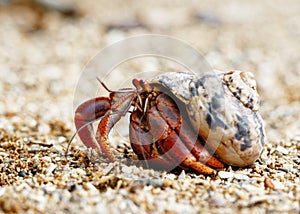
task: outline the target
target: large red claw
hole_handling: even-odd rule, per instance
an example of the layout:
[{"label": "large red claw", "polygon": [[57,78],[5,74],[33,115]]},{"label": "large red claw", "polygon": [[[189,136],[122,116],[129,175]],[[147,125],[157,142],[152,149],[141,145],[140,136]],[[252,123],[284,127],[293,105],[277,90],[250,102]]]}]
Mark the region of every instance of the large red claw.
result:
[{"label": "large red claw", "polygon": [[111,107],[110,100],[108,97],[100,97],[92,99],[91,99],[85,102],[79,106],[78,107],[75,112],[75,125],[78,132],[78,134],[83,143],[88,147],[95,149],[95,148],[99,148],[99,146],[95,138],[95,135],[91,121],[92,122],[100,118],[105,115],[107,111],[109,111]]}]

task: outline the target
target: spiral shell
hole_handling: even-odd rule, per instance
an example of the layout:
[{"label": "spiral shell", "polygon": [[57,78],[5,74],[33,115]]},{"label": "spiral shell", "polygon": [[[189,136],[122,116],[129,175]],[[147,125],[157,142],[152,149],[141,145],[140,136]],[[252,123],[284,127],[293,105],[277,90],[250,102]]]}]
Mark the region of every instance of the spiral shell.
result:
[{"label": "spiral shell", "polygon": [[185,105],[188,117],[194,129],[198,131],[199,135],[205,142],[205,146],[223,162],[229,165],[240,166],[245,166],[251,164],[258,159],[263,149],[266,138],[263,121],[258,112],[260,100],[256,88],[256,82],[252,73],[248,72],[237,71],[223,72],[218,71],[202,74],[196,74],[189,72],[177,72],[165,73],[148,82],[161,85],[165,88],[178,100]]}]

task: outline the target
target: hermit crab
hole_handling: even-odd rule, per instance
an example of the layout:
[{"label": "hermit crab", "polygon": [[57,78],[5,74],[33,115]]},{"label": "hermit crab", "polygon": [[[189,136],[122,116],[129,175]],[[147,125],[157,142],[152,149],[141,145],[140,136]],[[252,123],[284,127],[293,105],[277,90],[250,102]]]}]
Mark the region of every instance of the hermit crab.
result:
[{"label": "hermit crab", "polygon": [[[108,160],[114,161],[115,157],[108,141],[108,136],[112,128],[125,114],[130,113],[129,130],[129,137],[131,146],[138,159],[146,161],[150,166],[160,168],[172,168],[176,166],[197,171],[204,174],[212,174],[216,171],[212,168],[223,168],[224,164],[241,167],[250,165],[258,159],[262,151],[265,140],[264,122],[258,112],[259,106],[259,96],[256,89],[256,82],[251,72],[234,71],[224,72],[216,71],[202,74],[197,74],[190,72],[177,72],[163,73],[150,80],[143,80],[133,79],[134,88],[125,88],[114,91],[110,90],[100,79],[102,85],[109,93],[108,97],[98,97],[88,100],[77,107],[75,114],[75,124],[79,137],[86,146],[91,148],[106,156]],[[94,132],[92,123],[98,120],[100,121],[96,132]]]}]

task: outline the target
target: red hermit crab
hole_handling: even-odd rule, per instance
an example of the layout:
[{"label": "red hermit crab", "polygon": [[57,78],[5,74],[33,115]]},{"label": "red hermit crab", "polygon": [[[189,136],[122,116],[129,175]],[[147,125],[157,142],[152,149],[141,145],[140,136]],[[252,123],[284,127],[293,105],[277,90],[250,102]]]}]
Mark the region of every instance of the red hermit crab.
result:
[{"label": "red hermit crab", "polygon": [[[82,103],[75,111],[75,124],[79,137],[86,146],[96,149],[111,161],[115,160],[108,141],[108,134],[112,128],[126,113],[130,113],[129,132],[131,147],[139,159],[147,161],[151,166],[161,168],[173,168],[178,165],[183,168],[191,169],[204,174],[214,174],[214,168],[223,168],[224,164],[238,166],[248,166],[258,159],[262,151],[265,140],[265,133],[262,119],[258,113],[259,103],[259,97],[256,90],[256,83],[251,72],[231,71],[229,72],[214,72],[203,74],[196,74],[189,72],[177,72],[165,73],[147,81],[135,79],[132,82],[135,88],[126,88],[113,91],[109,90],[104,83],[100,82],[109,93],[109,97],[97,97]],[[94,133],[92,123],[100,120],[96,133]]]}]

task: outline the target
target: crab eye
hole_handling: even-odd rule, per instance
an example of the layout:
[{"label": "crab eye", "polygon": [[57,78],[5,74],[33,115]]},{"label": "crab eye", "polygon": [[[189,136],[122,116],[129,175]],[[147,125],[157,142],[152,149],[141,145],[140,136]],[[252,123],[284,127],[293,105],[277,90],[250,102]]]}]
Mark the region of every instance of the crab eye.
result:
[{"label": "crab eye", "polygon": [[249,108],[254,111],[258,111],[260,103],[260,99],[256,89],[256,82],[253,74],[249,72],[235,71],[231,71],[223,75],[223,80],[230,91],[238,100],[240,100],[245,107]]}]

